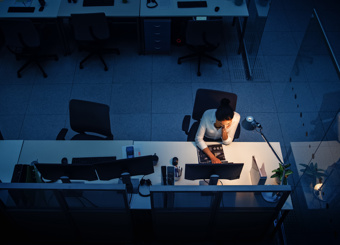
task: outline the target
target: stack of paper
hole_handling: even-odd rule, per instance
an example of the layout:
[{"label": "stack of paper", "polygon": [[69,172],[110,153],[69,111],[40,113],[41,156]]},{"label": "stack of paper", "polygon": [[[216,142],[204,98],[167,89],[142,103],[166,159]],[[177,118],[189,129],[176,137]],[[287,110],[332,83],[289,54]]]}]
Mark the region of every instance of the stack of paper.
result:
[{"label": "stack of paper", "polygon": [[265,169],[264,162],[261,167],[259,167],[254,156],[252,156],[252,166],[250,172],[251,180],[253,185],[264,185],[266,181],[267,177]]}]

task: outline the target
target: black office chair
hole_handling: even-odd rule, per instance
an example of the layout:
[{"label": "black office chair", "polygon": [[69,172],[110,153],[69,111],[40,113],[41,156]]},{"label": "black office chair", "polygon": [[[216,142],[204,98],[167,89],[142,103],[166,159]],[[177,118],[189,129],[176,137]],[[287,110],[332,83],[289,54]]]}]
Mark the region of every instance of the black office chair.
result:
[{"label": "black office chair", "polygon": [[218,62],[218,67],[222,67],[222,62],[219,60],[205,53],[214,51],[218,47],[221,40],[222,20],[218,19],[216,20],[210,20],[202,21],[190,20],[187,22],[186,33],[186,43],[189,49],[193,50],[194,53],[178,58],[178,64],[181,64],[183,59],[186,59],[196,57],[198,58],[198,70],[197,75],[201,76],[200,68],[201,62],[201,58],[204,57],[212,60]]},{"label": "black office chair", "polygon": [[[237,94],[227,92],[207,89],[198,89],[196,93],[195,101],[193,110],[192,115],[186,115],[183,120],[182,126],[182,130],[186,133],[187,137],[187,141],[195,141],[195,137],[203,114],[206,110],[213,109],[217,109],[222,99],[225,98],[229,99],[231,108],[235,111],[236,107],[237,99]],[[235,139],[239,138],[240,132],[240,124],[239,124],[234,136],[234,140]],[[190,121],[191,118],[196,120],[192,125],[189,131]],[[207,141],[217,141],[213,140],[205,139]]]},{"label": "black office chair", "polygon": [[22,77],[21,72],[28,66],[32,63],[35,63],[39,68],[45,78],[47,77],[47,75],[40,63],[41,60],[51,59],[58,60],[58,56],[55,54],[41,54],[41,48],[42,48],[40,35],[31,20],[21,19],[15,19],[3,21],[1,25],[5,38],[5,42],[9,51],[15,55],[17,60],[23,59],[27,60],[25,64],[17,71],[17,75],[20,79]]},{"label": "black office chair", "polygon": [[4,140],[4,138],[0,130],[0,140]]},{"label": "black office chair", "polygon": [[[111,132],[110,118],[109,111],[109,106],[104,104],[87,101],[72,99],[69,103],[69,107],[70,125],[72,130],[79,133],[73,136],[71,140],[113,140],[113,135]],[[68,130],[67,128],[62,128],[57,137],[57,140],[65,140],[65,137]],[[87,133],[93,133],[98,134],[101,136],[90,134]]]},{"label": "black office chair", "polygon": [[108,69],[107,65],[102,56],[104,54],[114,53],[119,55],[120,51],[116,48],[105,48],[105,44],[110,37],[110,31],[108,23],[106,17],[104,13],[92,13],[88,14],[71,14],[71,23],[73,28],[75,39],[78,42],[79,50],[85,50],[90,53],[80,62],[80,69],[83,69],[83,63],[88,60],[88,59],[96,54],[104,65],[104,70],[107,71]]}]

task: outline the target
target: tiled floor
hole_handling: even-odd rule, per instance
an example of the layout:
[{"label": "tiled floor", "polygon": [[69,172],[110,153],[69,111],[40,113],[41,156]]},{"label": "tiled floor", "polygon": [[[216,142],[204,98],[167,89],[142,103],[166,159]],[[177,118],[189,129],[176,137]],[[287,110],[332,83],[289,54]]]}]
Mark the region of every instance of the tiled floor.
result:
[{"label": "tiled floor", "polygon": [[[332,118],[340,106],[340,83],[328,72],[317,72],[327,70],[331,65],[324,62],[312,64],[315,73],[305,74],[305,79],[289,81],[295,60],[307,26],[312,6],[318,6],[327,35],[339,60],[340,54],[340,20],[339,16],[340,8],[327,7],[332,1],[313,1],[273,0],[256,66],[260,68],[252,81],[246,80],[241,56],[237,55],[237,46],[236,31],[231,25],[231,19],[225,19],[226,31],[224,35],[224,41],[213,54],[222,60],[223,67],[219,68],[213,63],[203,61],[201,78],[196,76],[196,61],[187,61],[178,66],[176,58],[187,53],[186,47],[173,46],[170,55],[138,55],[134,32],[125,27],[126,34],[116,38],[113,44],[121,50],[121,56],[105,56],[110,71],[105,72],[99,60],[95,59],[89,60],[81,71],[78,64],[84,55],[76,50],[69,56],[64,56],[62,47],[58,42],[58,38],[48,44],[59,54],[59,60],[43,63],[49,78],[43,78],[37,68],[32,67],[24,71],[22,79],[16,78],[16,71],[20,64],[4,47],[0,52],[0,129],[6,139],[55,139],[60,129],[64,127],[69,128],[68,103],[71,98],[83,99],[103,103],[110,105],[112,132],[117,140],[123,139],[165,141],[185,141],[186,137],[181,128],[183,116],[191,113],[197,88],[206,88],[233,92],[238,95],[237,111],[244,117],[251,114],[263,125],[265,134],[270,141],[280,142],[285,159],[294,162],[290,147],[291,141],[308,141],[321,140],[329,123],[320,119]],[[286,218],[287,244],[313,244],[326,239],[330,245],[339,242],[339,223],[333,215],[340,214],[331,210],[306,210],[298,186],[293,196],[295,210]],[[259,134],[243,130],[238,141],[263,141]],[[73,132],[69,131],[66,138],[71,138]],[[329,139],[335,139],[334,134],[328,134]],[[292,184],[297,181],[296,177],[291,180]],[[309,235],[311,228],[315,235]],[[316,228],[321,226],[326,229]]]}]

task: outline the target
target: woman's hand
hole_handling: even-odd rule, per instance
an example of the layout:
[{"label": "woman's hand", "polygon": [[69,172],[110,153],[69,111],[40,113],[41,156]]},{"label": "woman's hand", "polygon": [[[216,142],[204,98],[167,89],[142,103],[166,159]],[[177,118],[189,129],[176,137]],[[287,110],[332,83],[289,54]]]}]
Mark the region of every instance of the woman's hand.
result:
[{"label": "woman's hand", "polygon": [[221,163],[220,159],[216,158],[217,157],[212,157],[211,160],[212,163],[215,164],[221,164]]}]

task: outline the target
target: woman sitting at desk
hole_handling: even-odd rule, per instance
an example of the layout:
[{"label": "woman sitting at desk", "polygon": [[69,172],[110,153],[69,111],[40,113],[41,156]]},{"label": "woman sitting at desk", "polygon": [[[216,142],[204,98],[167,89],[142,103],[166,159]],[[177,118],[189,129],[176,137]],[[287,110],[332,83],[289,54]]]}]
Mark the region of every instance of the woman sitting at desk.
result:
[{"label": "woman sitting at desk", "polygon": [[212,109],[205,111],[202,117],[196,134],[195,141],[197,146],[210,158],[212,163],[221,163],[221,161],[210,151],[205,142],[206,141],[220,140],[221,138],[223,144],[230,144],[233,140],[236,131],[240,120],[240,115],[236,112],[230,107],[230,101],[225,98],[221,100],[220,106],[216,109]]}]

